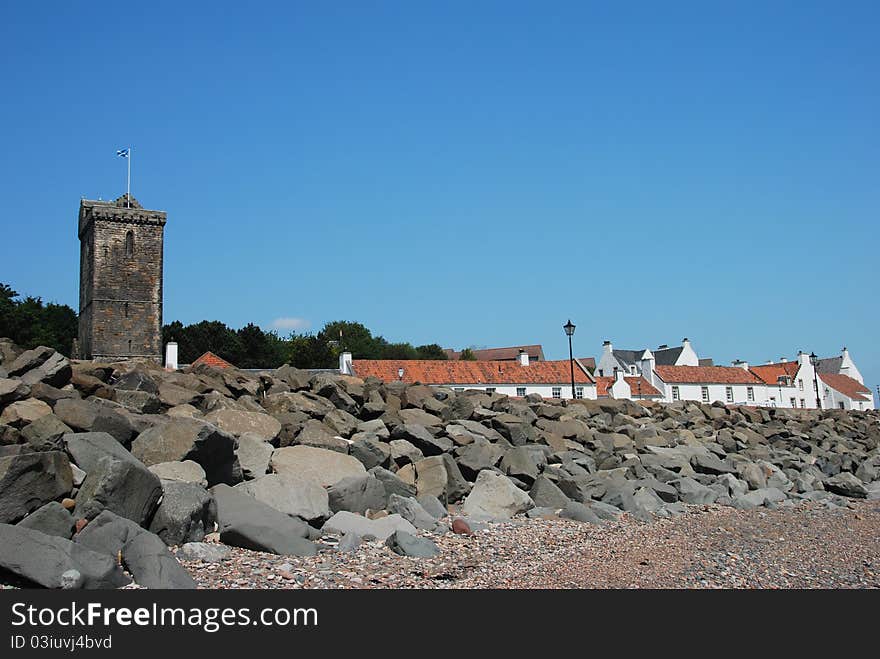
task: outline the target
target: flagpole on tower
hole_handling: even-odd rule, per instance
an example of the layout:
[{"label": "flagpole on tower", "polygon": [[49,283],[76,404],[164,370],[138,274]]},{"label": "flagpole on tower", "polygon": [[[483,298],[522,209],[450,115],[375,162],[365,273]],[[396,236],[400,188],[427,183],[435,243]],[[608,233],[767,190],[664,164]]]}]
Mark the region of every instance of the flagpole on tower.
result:
[{"label": "flagpole on tower", "polygon": [[127,207],[130,207],[130,202],[131,198],[130,191],[131,167],[131,147],[128,147],[127,152],[127,164],[128,168],[127,177],[127,193],[126,197],[127,203]]}]

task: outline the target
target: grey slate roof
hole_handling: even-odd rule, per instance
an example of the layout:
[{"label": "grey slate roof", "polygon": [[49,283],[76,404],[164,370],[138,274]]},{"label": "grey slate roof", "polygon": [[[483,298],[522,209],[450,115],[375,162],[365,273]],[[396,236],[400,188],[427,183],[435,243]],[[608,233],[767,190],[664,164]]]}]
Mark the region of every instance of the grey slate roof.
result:
[{"label": "grey slate roof", "polygon": [[656,365],[667,365],[671,366],[676,365],[676,362],[680,355],[683,349],[682,347],[677,347],[653,351],[655,358]]},{"label": "grey slate roof", "polygon": [[623,364],[628,365],[636,365],[640,362],[640,358],[644,351],[628,350],[620,350],[616,349],[612,351],[614,357]]},{"label": "grey slate roof", "polygon": [[842,356],[835,357],[818,359],[817,368],[819,373],[824,373],[839,374],[842,361]]}]

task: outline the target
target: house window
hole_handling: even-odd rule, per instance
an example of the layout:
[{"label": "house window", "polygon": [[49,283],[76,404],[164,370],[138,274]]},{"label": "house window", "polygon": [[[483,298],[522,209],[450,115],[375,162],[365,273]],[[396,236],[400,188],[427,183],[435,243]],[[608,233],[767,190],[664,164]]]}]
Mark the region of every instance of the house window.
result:
[{"label": "house window", "polygon": [[845,409],[845,406],[843,401],[841,401],[838,403],[839,409]]},{"label": "house window", "polygon": [[801,378],[798,379],[798,384],[799,390],[803,391],[804,388],[803,383],[803,379]]},{"label": "house window", "polygon": [[776,406],[776,398],[772,396],[769,399],[771,408]]},{"label": "house window", "polygon": [[726,390],[726,401],[731,404],[734,400],[733,387],[726,387],[725,392]]},{"label": "house window", "polygon": [[755,400],[754,393],[754,388],[752,387],[747,387],[747,400],[749,401],[753,401]]},{"label": "house window", "polygon": [[134,238],[133,231],[129,230],[126,234],[125,239],[125,252],[127,257],[132,257],[134,250]]},{"label": "house window", "polygon": [[599,369],[599,373],[598,373],[600,377],[603,377],[604,375],[604,369]]},{"label": "house window", "polygon": [[675,402],[676,401],[680,400],[680,394],[679,387],[677,386],[673,386],[672,389],[672,398]]},{"label": "house window", "polygon": [[577,386],[575,389],[575,398],[578,399],[583,399],[584,395],[584,388],[581,386]]},{"label": "house window", "polygon": [[552,387],[552,398],[556,399],[560,399],[561,397],[561,387]]},{"label": "house window", "polygon": [[859,410],[863,410],[863,403],[861,402],[858,403],[859,409]]},{"label": "house window", "polygon": [[465,390],[464,387],[455,387],[452,389],[456,392],[462,392]]},{"label": "house window", "polygon": [[525,397],[526,395],[526,388],[524,387],[517,387],[516,390],[516,396],[519,397]]},{"label": "house window", "polygon": [[486,387],[485,390],[488,393],[495,393],[496,389],[495,387]]},{"label": "house window", "polygon": [[709,389],[707,386],[703,386],[702,388],[701,386],[701,397],[703,402],[709,402]]},{"label": "house window", "polygon": [[636,366],[631,364],[630,369],[631,374],[636,374]]},{"label": "house window", "polygon": [[790,398],[790,405],[792,408],[796,408],[797,406],[796,398]]},{"label": "house window", "polygon": [[805,399],[801,398],[800,401],[800,406],[801,408],[805,408]]}]

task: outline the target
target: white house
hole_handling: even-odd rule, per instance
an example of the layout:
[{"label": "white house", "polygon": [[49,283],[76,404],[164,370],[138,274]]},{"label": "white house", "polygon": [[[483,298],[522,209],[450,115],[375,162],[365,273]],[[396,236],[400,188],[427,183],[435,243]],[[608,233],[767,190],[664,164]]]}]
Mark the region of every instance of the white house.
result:
[{"label": "white house", "polygon": [[623,371],[617,370],[613,377],[601,376],[595,376],[597,395],[600,399],[606,397],[618,399],[645,400],[663,400],[663,393],[655,387],[642,376],[626,376]]},{"label": "white house", "polygon": [[764,383],[748,369],[748,363],[741,366],[724,367],[720,366],[675,366],[657,365],[655,371],[661,385],[665,401],[691,400],[709,403],[717,401],[727,404],[737,404],[756,405],[757,401],[766,397]]},{"label": "white house", "polygon": [[622,371],[628,375],[648,375],[642,368],[641,362],[646,358],[646,353],[651,355],[656,365],[685,366],[698,366],[700,362],[698,355],[693,349],[689,339],[683,338],[681,346],[672,348],[665,344],[652,351],[647,349],[637,350],[626,350],[614,349],[611,341],[604,341],[603,346],[603,352],[596,366],[595,375],[603,377],[613,377],[616,369]]},{"label": "white house", "polygon": [[527,353],[523,351],[516,361],[394,360],[353,360],[350,353],[343,353],[340,358],[340,372],[362,378],[375,377],[386,382],[398,381],[448,387],[460,391],[472,389],[518,397],[523,397],[530,394],[538,394],[546,398],[572,399],[572,365],[574,374],[574,398],[597,399],[596,384],[588,370],[577,361],[564,360],[531,362]]},{"label": "white house", "polygon": [[823,389],[823,409],[830,409],[861,410],[875,409],[873,394],[866,386],[850,376],[838,374],[819,372],[819,379]]}]

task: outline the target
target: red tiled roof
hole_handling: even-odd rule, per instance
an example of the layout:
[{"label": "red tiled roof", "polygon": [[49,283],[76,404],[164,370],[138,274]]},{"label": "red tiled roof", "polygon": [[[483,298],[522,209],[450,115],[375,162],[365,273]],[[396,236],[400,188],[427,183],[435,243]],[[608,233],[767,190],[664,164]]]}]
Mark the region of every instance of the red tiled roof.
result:
[{"label": "red tiled roof", "polygon": [[[564,384],[572,382],[569,360],[533,362],[524,367],[515,361],[453,361],[431,360],[353,360],[352,366],[355,376],[362,378],[373,376],[387,382],[398,380],[398,368],[404,368],[403,382],[410,383],[462,385],[507,384]],[[575,364],[574,373],[575,383],[592,384],[590,377]]]},{"label": "red tiled roof", "polygon": [[789,377],[793,379],[798,371],[799,365],[796,361],[785,362],[756,366],[752,366],[750,369],[757,377],[765,383],[772,385],[779,385],[779,378],[785,376]]},{"label": "red tiled roof", "polygon": [[655,366],[655,370],[664,382],[671,383],[701,383],[736,384],[762,384],[761,380],[753,373],[740,367],[702,366],[661,366]]},{"label": "red tiled roof", "polygon": [[232,364],[223,359],[211,352],[207,351],[193,362],[192,366],[196,366],[202,364],[216,368],[235,368]]},{"label": "red tiled roof", "polygon": [[[624,379],[629,384],[632,395],[637,396],[659,397],[662,396],[661,392],[648,382],[644,377],[638,376],[633,376],[629,377],[625,376]],[[610,395],[609,390],[614,381],[614,377],[605,376],[596,377],[597,395],[601,397]],[[641,381],[641,388],[639,388],[639,381]]]},{"label": "red tiled roof", "polygon": [[[478,361],[504,361],[517,360],[521,349],[525,350],[532,361],[543,360],[543,350],[540,344],[528,345],[508,347],[480,349],[471,350]],[[461,352],[448,349],[445,352],[450,360],[459,360]]]},{"label": "red tiled roof", "polygon": [[845,375],[839,374],[819,373],[820,380],[837,391],[854,400],[861,401],[865,401],[870,400],[870,390],[856,380]]}]

